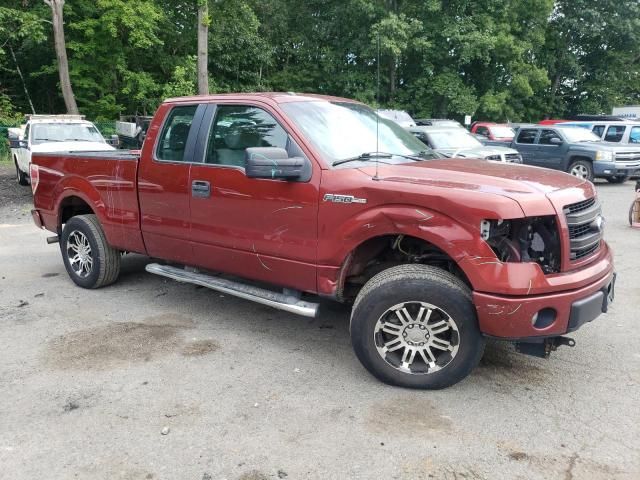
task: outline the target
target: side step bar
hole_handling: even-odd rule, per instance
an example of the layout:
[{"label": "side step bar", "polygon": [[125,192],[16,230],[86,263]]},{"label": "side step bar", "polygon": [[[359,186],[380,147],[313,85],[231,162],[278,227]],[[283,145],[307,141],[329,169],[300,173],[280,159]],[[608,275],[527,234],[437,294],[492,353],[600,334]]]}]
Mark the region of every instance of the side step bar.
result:
[{"label": "side step bar", "polygon": [[294,295],[287,295],[229,280],[206,274],[193,272],[170,266],[151,263],[146,266],[146,272],[166,277],[181,282],[195,284],[241,298],[278,309],[307,317],[315,318],[318,313],[319,304],[302,301]]}]

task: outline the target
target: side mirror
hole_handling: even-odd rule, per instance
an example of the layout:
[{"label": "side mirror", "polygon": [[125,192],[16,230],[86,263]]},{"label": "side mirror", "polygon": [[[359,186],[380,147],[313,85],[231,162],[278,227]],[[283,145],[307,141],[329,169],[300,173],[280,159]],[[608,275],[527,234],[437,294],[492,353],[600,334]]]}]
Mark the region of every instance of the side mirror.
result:
[{"label": "side mirror", "polygon": [[311,176],[311,166],[309,160],[303,157],[297,157],[289,158],[286,150],[281,148],[273,147],[253,147],[245,149],[245,173],[248,178],[277,179],[307,181]]},{"label": "side mirror", "polygon": [[115,134],[113,134],[107,142],[107,144],[112,145],[110,146],[118,147],[120,143],[119,136]]},{"label": "side mirror", "polygon": [[560,145],[563,143],[561,139],[557,137],[552,137],[550,140],[550,144],[556,145]]},{"label": "side mirror", "polygon": [[27,148],[28,146],[28,141],[26,140],[21,140],[16,138],[12,138],[9,140],[10,146],[10,148],[18,149],[23,148]]}]

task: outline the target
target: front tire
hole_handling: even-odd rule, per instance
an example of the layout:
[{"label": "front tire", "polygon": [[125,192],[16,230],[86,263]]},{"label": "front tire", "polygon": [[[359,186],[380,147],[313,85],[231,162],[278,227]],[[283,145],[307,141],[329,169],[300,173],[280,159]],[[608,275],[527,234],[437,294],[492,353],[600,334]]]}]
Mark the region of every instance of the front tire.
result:
[{"label": "front tire", "polygon": [[26,186],[29,185],[28,177],[25,173],[21,171],[18,165],[17,159],[14,158],[14,162],[16,170],[16,175],[18,184],[22,186]]},{"label": "front tire", "polygon": [[70,277],[78,286],[89,289],[99,288],[115,282],[119,276],[121,259],[120,252],[109,245],[101,226],[96,216],[92,215],[81,215],[73,217],[65,224],[60,241],[60,247],[65,267]]},{"label": "front tire", "polygon": [[572,162],[568,169],[568,173],[579,178],[593,182],[594,178],[593,167],[590,161],[583,160],[579,160]]},{"label": "front tire", "polygon": [[470,290],[463,282],[448,272],[431,266],[413,264],[392,267],[376,275],[362,288],[355,301],[351,319],[351,341],[357,357],[369,372],[385,383],[403,387],[425,389],[438,389],[450,386],[462,380],[476,367],[482,356],[485,342],[480,332]]}]

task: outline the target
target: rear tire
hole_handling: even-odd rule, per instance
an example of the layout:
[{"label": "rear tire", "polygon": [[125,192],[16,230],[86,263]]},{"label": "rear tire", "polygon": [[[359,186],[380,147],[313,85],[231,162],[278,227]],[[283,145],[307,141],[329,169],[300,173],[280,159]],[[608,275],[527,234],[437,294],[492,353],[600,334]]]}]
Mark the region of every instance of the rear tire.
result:
[{"label": "rear tire", "polygon": [[570,174],[579,178],[587,180],[593,182],[594,178],[593,169],[591,162],[584,160],[578,160],[573,162],[572,162],[567,171]]},{"label": "rear tire", "polygon": [[102,228],[96,216],[92,215],[81,215],[73,217],[65,224],[60,241],[60,247],[65,267],[70,277],[78,286],[89,289],[99,288],[115,282],[119,276],[121,260],[120,252],[108,244]]},{"label": "rear tire", "polygon": [[18,165],[17,159],[14,158],[14,162],[16,170],[16,175],[18,184],[22,186],[26,186],[29,185],[28,177],[25,173],[21,171]]},{"label": "rear tire", "polygon": [[618,176],[608,177],[606,179],[607,181],[612,184],[621,184],[627,181],[630,177],[630,175],[616,175]]},{"label": "rear tire", "polygon": [[480,332],[470,290],[463,282],[448,272],[431,266],[413,264],[393,267],[378,274],[366,283],[355,300],[351,318],[351,341],[357,357],[369,372],[385,383],[398,386],[422,389],[438,389],[450,386],[462,380],[476,367],[482,356],[485,342]]}]

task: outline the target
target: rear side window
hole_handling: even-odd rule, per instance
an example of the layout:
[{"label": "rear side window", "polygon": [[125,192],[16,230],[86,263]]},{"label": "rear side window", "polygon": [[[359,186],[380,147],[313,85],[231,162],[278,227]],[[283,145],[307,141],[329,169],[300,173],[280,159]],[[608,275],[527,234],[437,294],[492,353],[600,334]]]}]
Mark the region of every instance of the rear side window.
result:
[{"label": "rear side window", "polygon": [[191,126],[198,105],[190,105],[188,106],[178,106],[173,108],[168,115],[160,136],[156,152],[156,157],[161,160],[174,161],[185,161],[184,157],[185,149]]},{"label": "rear side window", "polygon": [[626,126],[618,125],[620,126],[611,126],[609,127],[603,141],[612,142],[619,142],[622,140]]},{"label": "rear side window", "polygon": [[604,125],[597,125],[593,127],[592,132],[596,135],[600,137],[602,137],[603,133],[604,133],[605,127]]},{"label": "rear side window", "polygon": [[629,137],[629,143],[636,144],[640,144],[640,126],[635,126],[631,128],[631,129]]},{"label": "rear side window", "polygon": [[558,143],[554,144],[551,140],[551,139],[556,138],[561,141],[561,139],[557,133],[553,130],[543,130],[541,133],[540,138],[538,143],[542,145],[558,145]]},{"label": "rear side window", "polygon": [[518,134],[517,143],[528,144],[534,144],[537,133],[537,129],[522,129]]},{"label": "rear side window", "polygon": [[270,114],[259,108],[250,106],[222,105],[217,108],[216,116],[209,137],[205,162],[211,164],[226,165],[240,167],[244,167],[245,155],[245,149],[253,147],[275,147],[287,149],[288,136],[286,132]]}]

